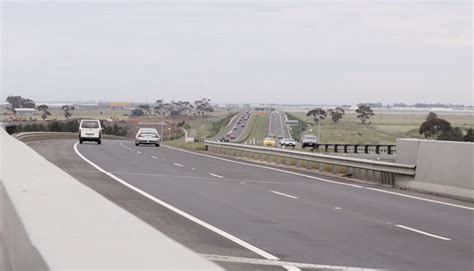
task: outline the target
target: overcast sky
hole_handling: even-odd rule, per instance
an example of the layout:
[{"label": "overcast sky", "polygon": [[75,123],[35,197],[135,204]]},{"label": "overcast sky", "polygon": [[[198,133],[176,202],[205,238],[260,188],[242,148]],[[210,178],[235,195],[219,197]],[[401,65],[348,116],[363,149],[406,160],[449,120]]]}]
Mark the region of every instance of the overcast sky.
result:
[{"label": "overcast sky", "polygon": [[430,102],[473,104],[472,69],[472,2],[451,0],[439,1],[387,1],[383,0],[309,1],[292,0],[284,1],[222,1],[208,1],[177,0],[173,1],[135,2],[32,2],[4,1],[2,8],[2,100],[11,93],[43,101],[74,101],[97,100],[122,101],[153,101],[162,97],[168,100],[193,100],[208,96],[215,102],[350,104],[361,102],[405,103]]}]

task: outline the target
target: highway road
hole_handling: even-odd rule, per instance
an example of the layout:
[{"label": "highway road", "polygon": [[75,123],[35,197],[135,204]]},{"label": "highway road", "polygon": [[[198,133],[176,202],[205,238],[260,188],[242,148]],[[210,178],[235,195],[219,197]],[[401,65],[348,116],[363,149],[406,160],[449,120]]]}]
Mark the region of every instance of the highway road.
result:
[{"label": "highway road", "polygon": [[269,125],[269,134],[273,134],[277,136],[281,135],[285,138],[291,138],[287,125],[285,124],[286,120],[284,112],[272,112],[271,114],[270,112]]},{"label": "highway road", "polygon": [[[130,141],[112,141],[104,140],[102,145],[92,144],[77,145],[74,140],[50,140],[30,144],[36,151],[83,183],[177,241],[230,270],[300,270],[329,270],[336,266],[376,269],[411,270],[473,270],[473,204],[410,192],[405,192],[366,183],[357,183],[333,176],[301,171],[291,171],[184,151],[166,147],[137,147]],[[286,260],[292,263],[279,263]]]},{"label": "highway road", "polygon": [[231,134],[233,135],[233,139],[229,138],[230,140],[228,141],[233,142],[239,140],[246,128],[246,127],[249,123],[250,118],[252,113],[250,111],[246,111],[238,114],[232,119],[230,125],[228,126],[231,126],[229,132],[228,130],[227,134]]}]

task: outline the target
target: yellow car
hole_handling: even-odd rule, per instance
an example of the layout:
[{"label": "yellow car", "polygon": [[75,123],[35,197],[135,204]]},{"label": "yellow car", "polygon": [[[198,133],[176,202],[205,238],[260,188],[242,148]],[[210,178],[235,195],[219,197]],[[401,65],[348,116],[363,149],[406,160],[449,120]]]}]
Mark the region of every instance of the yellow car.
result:
[{"label": "yellow car", "polygon": [[270,137],[266,137],[263,141],[263,145],[267,147],[276,147],[276,142],[275,138]]}]

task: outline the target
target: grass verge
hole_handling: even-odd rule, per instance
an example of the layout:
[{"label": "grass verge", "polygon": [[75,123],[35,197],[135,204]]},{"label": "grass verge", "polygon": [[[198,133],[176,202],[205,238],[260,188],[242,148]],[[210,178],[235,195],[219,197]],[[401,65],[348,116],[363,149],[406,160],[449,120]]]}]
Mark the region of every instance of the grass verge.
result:
[{"label": "grass verge", "polygon": [[180,148],[197,151],[202,151],[206,150],[206,147],[204,143],[200,142],[184,142],[184,139],[176,139],[174,140],[166,141],[165,140],[164,145],[168,145],[174,147]]}]

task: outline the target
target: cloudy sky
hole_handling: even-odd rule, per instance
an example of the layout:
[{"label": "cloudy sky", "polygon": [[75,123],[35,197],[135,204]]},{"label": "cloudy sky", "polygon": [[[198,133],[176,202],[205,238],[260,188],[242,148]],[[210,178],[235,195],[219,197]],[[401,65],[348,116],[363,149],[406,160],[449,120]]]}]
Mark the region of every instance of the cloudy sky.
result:
[{"label": "cloudy sky", "polygon": [[152,102],[158,98],[192,100],[207,96],[215,102],[253,102],[342,104],[364,102],[405,103],[426,102],[473,104],[472,72],[472,2],[452,0],[439,1],[333,0],[320,1],[222,0],[216,1],[177,0],[173,1],[104,1],[88,2],[2,1],[2,65],[1,100],[10,94],[17,94],[44,101],[78,101],[95,100]]}]

